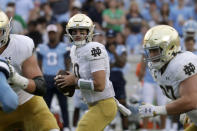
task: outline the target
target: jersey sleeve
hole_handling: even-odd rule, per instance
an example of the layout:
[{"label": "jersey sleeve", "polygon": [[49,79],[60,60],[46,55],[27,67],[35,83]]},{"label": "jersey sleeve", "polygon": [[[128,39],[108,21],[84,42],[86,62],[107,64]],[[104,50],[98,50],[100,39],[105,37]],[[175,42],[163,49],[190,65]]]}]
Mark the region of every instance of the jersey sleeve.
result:
[{"label": "jersey sleeve", "polygon": [[186,79],[196,74],[197,74],[197,56],[192,53],[189,53],[190,55],[180,58],[182,59],[178,61],[177,66],[174,70],[176,71],[176,77],[175,77],[178,82],[181,82]]},{"label": "jersey sleeve", "polygon": [[90,67],[91,73],[102,70],[105,70],[106,68],[106,63],[105,59],[100,59],[96,60],[90,61]]},{"label": "jersey sleeve", "polygon": [[88,61],[90,62],[90,67],[91,73],[102,70],[105,70],[107,66],[107,60],[105,60],[109,58],[108,57],[107,52],[104,46],[98,43],[91,43],[91,46],[89,46],[86,56]]},{"label": "jersey sleeve", "polygon": [[26,36],[24,38],[24,44],[22,48],[21,53],[23,53],[27,58],[31,56],[32,56],[33,53],[35,49],[34,43],[32,39]]},{"label": "jersey sleeve", "polygon": [[106,56],[107,55],[105,47],[99,43],[94,42],[96,43],[91,42],[93,43],[90,43],[90,44],[87,49],[85,53],[86,53],[86,56],[87,60],[92,61],[93,60],[104,59]]},{"label": "jersey sleeve", "polygon": [[12,34],[14,35],[11,35],[11,39],[13,39],[12,48],[15,48],[10,50],[14,50],[16,55],[15,59],[16,63],[20,64],[21,63],[22,63],[27,59],[32,56],[34,51],[35,51],[34,48],[34,43],[32,39],[27,36],[19,35]]}]

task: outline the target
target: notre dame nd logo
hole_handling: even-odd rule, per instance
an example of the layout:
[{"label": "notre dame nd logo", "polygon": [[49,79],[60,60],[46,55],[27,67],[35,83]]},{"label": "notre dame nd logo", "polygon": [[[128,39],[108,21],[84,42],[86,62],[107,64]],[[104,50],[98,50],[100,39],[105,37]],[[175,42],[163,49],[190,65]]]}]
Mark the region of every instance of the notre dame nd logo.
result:
[{"label": "notre dame nd logo", "polygon": [[185,65],[183,70],[184,70],[186,75],[192,75],[190,74],[195,73],[195,67],[191,62],[187,65]]},{"label": "notre dame nd logo", "polygon": [[100,56],[101,52],[101,49],[98,47],[94,48],[92,48],[91,52],[92,54],[91,55],[95,57],[98,56]]}]

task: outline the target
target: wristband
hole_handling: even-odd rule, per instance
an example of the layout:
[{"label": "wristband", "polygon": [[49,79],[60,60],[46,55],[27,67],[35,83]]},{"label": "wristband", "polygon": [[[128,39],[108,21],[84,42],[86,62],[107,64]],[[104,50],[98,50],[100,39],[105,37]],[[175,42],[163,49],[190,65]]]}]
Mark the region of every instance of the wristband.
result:
[{"label": "wristband", "polygon": [[77,84],[80,89],[90,90],[94,90],[94,85],[92,80],[90,80],[78,79],[78,80]]},{"label": "wristband", "polygon": [[28,87],[29,81],[28,79],[22,76],[17,73],[15,73],[12,79],[13,84],[20,87],[20,88],[25,89]]},{"label": "wristband", "polygon": [[157,106],[156,105],[155,110],[156,115],[167,115],[167,113],[166,106]]}]

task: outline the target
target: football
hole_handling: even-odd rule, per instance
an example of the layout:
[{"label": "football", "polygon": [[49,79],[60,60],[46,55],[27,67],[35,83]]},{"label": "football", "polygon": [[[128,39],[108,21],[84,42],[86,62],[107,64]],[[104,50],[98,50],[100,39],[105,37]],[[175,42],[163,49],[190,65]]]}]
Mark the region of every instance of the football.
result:
[{"label": "football", "polygon": [[[56,85],[59,91],[63,93],[65,96],[72,97],[74,94],[75,90],[75,86],[67,86],[63,88],[60,87]],[[58,75],[69,75],[69,73],[68,72],[64,70],[60,70],[57,74]]]}]

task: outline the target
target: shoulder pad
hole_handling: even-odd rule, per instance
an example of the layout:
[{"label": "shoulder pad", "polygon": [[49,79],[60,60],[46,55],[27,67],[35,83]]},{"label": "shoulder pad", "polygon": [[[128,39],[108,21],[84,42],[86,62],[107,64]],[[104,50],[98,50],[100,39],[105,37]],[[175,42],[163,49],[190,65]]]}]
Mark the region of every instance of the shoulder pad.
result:
[{"label": "shoulder pad", "polygon": [[93,60],[102,59],[106,57],[107,55],[106,49],[105,49],[104,45],[101,44],[97,42],[91,42],[86,45],[87,46],[86,49],[86,58],[89,60]]}]

